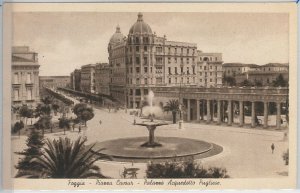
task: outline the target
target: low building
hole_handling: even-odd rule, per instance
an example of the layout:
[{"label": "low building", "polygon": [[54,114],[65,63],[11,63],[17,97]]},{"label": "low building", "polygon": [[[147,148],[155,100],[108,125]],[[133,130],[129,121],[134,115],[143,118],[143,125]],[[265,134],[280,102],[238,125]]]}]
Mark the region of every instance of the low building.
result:
[{"label": "low building", "polygon": [[40,76],[39,79],[40,84],[40,89],[42,89],[44,87],[52,88],[63,87],[68,87],[70,84],[70,76]]},{"label": "low building", "polygon": [[224,76],[230,76],[235,77],[236,75],[245,73],[249,71],[260,71],[260,66],[255,64],[251,64],[235,63],[225,63],[222,65],[223,75]]},{"label": "low building", "polygon": [[97,64],[95,68],[95,80],[96,92],[97,94],[110,95],[110,86],[109,88],[110,80],[110,68],[108,64],[106,63],[100,63],[102,64]]},{"label": "low building", "polygon": [[11,88],[12,94],[11,93],[12,101],[12,105],[19,105],[26,104],[32,107],[36,105],[40,98],[39,91],[39,68],[40,66],[38,62],[38,53],[31,51],[28,46],[16,46],[12,48],[12,66],[11,70],[12,76],[12,90]]},{"label": "low building", "polygon": [[255,85],[268,86],[272,86],[274,81],[278,78],[279,75],[282,75],[284,80],[287,81],[289,80],[289,73],[285,71],[250,71],[245,73],[237,75],[235,77],[236,82],[238,85],[241,84],[246,80],[248,80],[251,84]]},{"label": "low building", "polygon": [[81,67],[81,78],[80,83],[81,91],[89,93],[95,93],[96,89],[95,82],[95,70],[96,64],[89,64]]}]

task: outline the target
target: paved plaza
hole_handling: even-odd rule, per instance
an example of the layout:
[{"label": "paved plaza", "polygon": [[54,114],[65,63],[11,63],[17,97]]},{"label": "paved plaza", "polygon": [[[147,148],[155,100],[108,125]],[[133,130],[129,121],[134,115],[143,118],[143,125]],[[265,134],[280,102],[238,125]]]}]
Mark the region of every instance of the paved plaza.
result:
[{"label": "paved plaza", "polygon": [[[177,124],[166,125],[159,127],[156,131],[156,136],[167,137],[179,137],[200,140],[214,143],[223,147],[223,152],[217,155],[199,160],[204,166],[208,166],[225,167],[232,178],[241,178],[264,177],[268,178],[275,177],[285,177],[288,173],[288,166],[285,165],[281,155],[288,149],[288,141],[284,137],[285,130],[278,131],[274,131],[259,129],[255,129],[209,125],[194,123],[184,123],[184,128],[180,130]],[[80,135],[88,137],[88,144],[121,138],[143,137],[147,137],[148,132],[143,126],[133,125],[134,117],[129,114],[129,109],[126,114],[124,109],[114,112],[107,109],[94,108],[95,117],[91,120],[87,122],[87,128],[84,128],[80,134],[78,131],[67,131],[65,136],[62,132],[58,133],[46,134],[45,137],[50,139],[62,137],[68,137],[75,140]],[[97,164],[101,167],[102,173],[107,176],[114,178],[120,178],[121,173],[125,167],[135,167],[140,169],[137,178],[145,178],[146,163],[142,163],[109,161],[99,161]],[[12,152],[22,151],[25,147],[26,136],[12,136]],[[273,155],[271,151],[271,144],[275,143],[275,150]],[[18,155],[14,155],[13,163],[17,165]],[[141,119],[136,118],[136,122],[141,122]],[[17,172],[13,167],[13,175]],[[99,123],[100,119],[102,123]]]}]

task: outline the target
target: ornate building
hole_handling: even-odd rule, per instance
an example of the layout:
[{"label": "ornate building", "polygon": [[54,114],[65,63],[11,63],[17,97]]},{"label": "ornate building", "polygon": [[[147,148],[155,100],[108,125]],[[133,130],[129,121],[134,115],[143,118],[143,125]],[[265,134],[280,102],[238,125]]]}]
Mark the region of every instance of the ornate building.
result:
[{"label": "ornate building", "polygon": [[11,70],[12,76],[12,105],[18,105],[27,104],[32,107],[36,105],[40,98],[39,91],[39,68],[40,66],[38,62],[38,54],[34,52],[30,51],[29,46],[17,46],[12,48],[12,72]]},{"label": "ornate building", "polygon": [[81,69],[75,69],[70,75],[70,85],[71,89],[78,91],[81,91]]},{"label": "ornate building", "polygon": [[[197,45],[194,43],[172,41],[168,41],[166,36],[160,37],[156,35],[148,24],[144,22],[142,13],[139,12],[137,21],[132,26],[127,37],[122,34],[119,25],[113,37],[112,36],[108,45],[109,58],[109,62],[111,69],[111,76],[110,87],[111,95],[120,102],[131,108],[138,108],[148,93],[149,89],[158,86],[174,86],[178,85],[191,86],[203,85],[204,86],[216,86],[221,85],[222,77],[222,58],[221,54],[206,53],[197,52]],[[213,69],[208,68],[208,72],[213,72],[208,79],[204,77],[200,79],[200,75],[202,66],[213,66]],[[208,61],[204,60],[198,62],[198,53],[202,54],[203,58],[207,56],[214,57],[214,61]],[[205,85],[205,79],[207,83]]]}]

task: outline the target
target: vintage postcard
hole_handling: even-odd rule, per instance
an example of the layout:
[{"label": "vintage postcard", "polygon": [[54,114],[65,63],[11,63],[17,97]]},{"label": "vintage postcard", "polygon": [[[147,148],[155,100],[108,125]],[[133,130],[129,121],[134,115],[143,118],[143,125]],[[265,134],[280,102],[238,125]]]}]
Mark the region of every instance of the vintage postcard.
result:
[{"label": "vintage postcard", "polygon": [[67,3],[6,3],[4,7],[4,61],[3,66],[4,122],[3,151],[4,187],[8,189],[45,190],[65,189],[69,190],[178,189],[296,189],[297,97],[296,3],[211,4],[205,3],[156,4],[152,3]]}]

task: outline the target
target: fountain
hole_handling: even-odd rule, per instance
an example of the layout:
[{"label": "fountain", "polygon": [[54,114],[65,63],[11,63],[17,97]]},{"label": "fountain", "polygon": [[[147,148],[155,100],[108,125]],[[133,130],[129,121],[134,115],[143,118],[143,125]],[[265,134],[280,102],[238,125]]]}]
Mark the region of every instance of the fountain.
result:
[{"label": "fountain", "polygon": [[[155,106],[153,102],[154,98],[154,93],[150,89],[148,96],[148,103],[149,105],[143,108],[143,114],[149,118],[141,122],[134,121],[134,125],[132,129],[142,126],[141,128],[147,128],[148,132],[148,137],[141,136],[122,138],[118,138],[100,142],[97,142],[95,149],[104,149],[101,153],[112,157],[114,161],[133,162],[141,162],[146,163],[150,160],[165,160],[184,159],[192,157],[196,159],[200,159],[218,154],[223,151],[222,147],[216,144],[196,139],[169,136],[168,133],[163,132],[165,136],[161,136],[155,137],[155,130],[161,126],[165,125],[169,125],[169,123],[163,121],[153,120],[163,111],[159,106]],[[169,134],[173,135],[179,130],[171,130]],[[124,133],[127,134],[128,130]],[[132,136],[133,133],[129,135]]]},{"label": "fountain", "polygon": [[148,129],[149,133],[149,137],[148,141],[142,144],[142,145],[140,146],[150,148],[159,147],[163,146],[160,143],[156,142],[155,141],[155,136],[154,134],[155,130],[158,126],[167,125],[169,124],[167,123],[154,121],[155,111],[156,109],[158,109],[153,106],[153,102],[154,94],[152,90],[149,91],[148,100],[149,106],[144,107],[143,109],[145,109],[146,113],[150,119],[149,121],[144,121],[141,123],[135,123],[135,125],[139,125],[144,126]]}]

